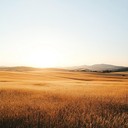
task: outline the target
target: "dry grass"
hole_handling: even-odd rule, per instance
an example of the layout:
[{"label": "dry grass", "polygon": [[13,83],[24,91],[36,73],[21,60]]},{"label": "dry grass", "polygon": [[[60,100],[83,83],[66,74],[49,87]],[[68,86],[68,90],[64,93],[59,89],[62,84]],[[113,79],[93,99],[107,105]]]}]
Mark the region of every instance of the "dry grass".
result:
[{"label": "dry grass", "polygon": [[124,73],[109,74],[93,73],[86,73],[72,72],[57,70],[43,70],[45,71],[37,72],[0,72],[0,128],[127,128],[128,126],[128,73],[125,73],[125,76],[121,75]]}]

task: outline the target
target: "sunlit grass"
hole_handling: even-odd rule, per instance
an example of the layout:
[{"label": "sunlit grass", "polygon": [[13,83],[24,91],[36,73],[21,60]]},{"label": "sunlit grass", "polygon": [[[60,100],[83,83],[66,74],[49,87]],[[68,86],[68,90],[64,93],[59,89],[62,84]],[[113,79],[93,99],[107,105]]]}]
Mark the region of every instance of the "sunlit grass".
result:
[{"label": "sunlit grass", "polygon": [[[65,72],[49,72],[41,73],[29,72],[25,74],[21,73],[20,72],[17,76],[15,72],[13,77],[11,74],[8,78],[2,77],[0,83],[1,87],[0,92],[0,128],[125,128],[128,126],[127,122],[128,116],[128,88],[127,83],[128,85],[127,79],[116,77],[109,78],[104,75],[93,74],[89,74]],[[74,79],[74,77],[83,79],[83,80]],[[84,79],[91,79],[91,81],[87,81]],[[117,79],[122,82],[116,82]],[[97,82],[97,78],[102,80],[98,81]],[[1,81],[4,79],[6,82]]]}]

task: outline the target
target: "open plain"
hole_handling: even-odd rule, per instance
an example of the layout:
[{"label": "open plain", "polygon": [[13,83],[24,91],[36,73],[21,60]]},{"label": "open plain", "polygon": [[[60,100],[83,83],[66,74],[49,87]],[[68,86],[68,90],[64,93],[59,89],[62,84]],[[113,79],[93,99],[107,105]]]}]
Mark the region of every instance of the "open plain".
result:
[{"label": "open plain", "polygon": [[79,72],[75,72],[66,70],[56,69],[42,69],[44,70],[26,71],[0,71],[0,128],[127,128],[128,126],[128,72],[99,73]]}]

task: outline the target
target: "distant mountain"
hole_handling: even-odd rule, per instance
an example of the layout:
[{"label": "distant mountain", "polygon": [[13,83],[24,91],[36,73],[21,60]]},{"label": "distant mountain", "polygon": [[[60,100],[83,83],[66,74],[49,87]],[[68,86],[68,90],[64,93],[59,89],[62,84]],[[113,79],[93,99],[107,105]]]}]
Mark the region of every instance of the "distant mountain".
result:
[{"label": "distant mountain", "polygon": [[[55,70],[61,69],[61,70],[63,69],[75,71],[80,71],[95,72],[117,72],[124,71],[128,71],[128,67],[121,66],[117,66],[108,64],[97,64],[89,66],[87,65],[77,66],[65,68],[55,68]],[[14,67],[0,67],[0,71],[19,71],[17,72],[29,71],[44,70],[44,68],[37,68],[22,66],[18,66]]]},{"label": "distant mountain", "polygon": [[107,64],[97,64],[89,66],[85,65],[72,67],[70,68],[71,70],[80,71],[85,71],[100,72],[111,72],[124,71],[128,71],[128,67],[120,66],[111,65]]}]

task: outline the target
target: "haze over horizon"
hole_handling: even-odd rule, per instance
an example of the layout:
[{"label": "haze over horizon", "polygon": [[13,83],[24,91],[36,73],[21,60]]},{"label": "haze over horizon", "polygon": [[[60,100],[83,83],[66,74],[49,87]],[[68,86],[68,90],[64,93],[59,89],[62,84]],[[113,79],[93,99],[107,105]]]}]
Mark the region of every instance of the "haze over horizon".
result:
[{"label": "haze over horizon", "polygon": [[52,1],[54,0],[10,0],[0,1],[0,66],[20,66],[43,67],[52,67],[85,65],[102,64],[100,63],[109,64],[123,66],[128,66],[128,15],[127,17],[128,11],[128,0],[108,0],[104,1],[100,0],[74,0],[62,1],[58,0]]}]

